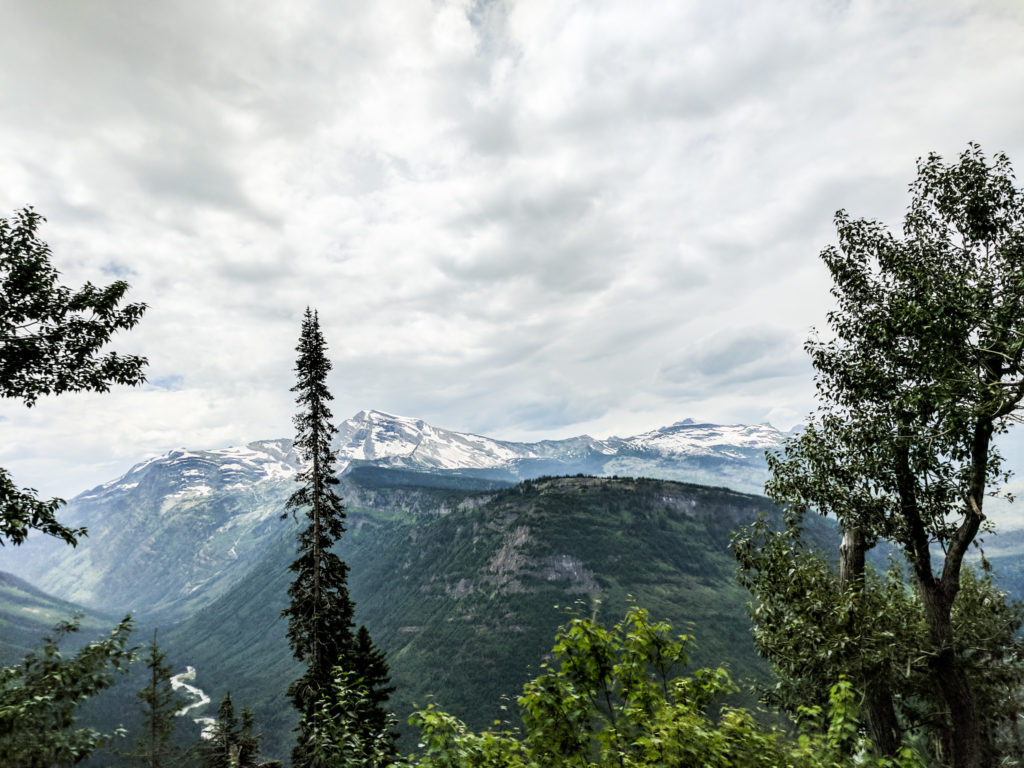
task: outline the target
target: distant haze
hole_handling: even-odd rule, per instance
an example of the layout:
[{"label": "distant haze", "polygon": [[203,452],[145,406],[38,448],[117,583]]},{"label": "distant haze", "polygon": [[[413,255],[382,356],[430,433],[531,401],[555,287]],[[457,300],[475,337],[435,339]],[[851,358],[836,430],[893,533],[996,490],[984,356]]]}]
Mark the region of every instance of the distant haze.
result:
[{"label": "distant haze", "polygon": [[152,305],[138,329],[117,338],[114,348],[151,358],[146,387],[47,399],[30,410],[13,401],[0,404],[0,461],[20,484],[67,496],[117,476],[140,459],[180,447],[212,448],[292,435],[294,348],[304,307],[317,307],[335,366],[331,379],[336,420],[375,407],[455,430],[510,440],[637,434],[688,418],[720,424],[771,424],[788,430],[813,407],[811,370],[801,345],[830,307],[828,276],[816,256],[834,237],[830,218],[839,207],[899,227],[917,157],[935,150],[952,159],[973,139],[987,152],[1005,151],[1024,173],[1024,4],[1016,2],[675,2],[289,2],[73,3],[41,0],[4,5],[4,44],[0,48],[0,217],[30,203],[49,220],[42,232],[67,283],[130,281],[130,299]]}]

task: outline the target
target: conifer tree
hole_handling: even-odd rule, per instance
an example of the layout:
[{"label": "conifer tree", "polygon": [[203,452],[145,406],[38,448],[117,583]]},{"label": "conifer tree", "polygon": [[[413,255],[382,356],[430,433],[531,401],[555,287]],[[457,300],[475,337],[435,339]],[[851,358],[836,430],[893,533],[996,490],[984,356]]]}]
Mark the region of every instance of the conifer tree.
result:
[{"label": "conifer tree", "polygon": [[259,744],[263,734],[255,732],[255,718],[250,708],[243,707],[241,715],[241,724],[238,739],[238,761],[241,768],[258,765],[260,754]]},{"label": "conifer tree", "polygon": [[390,684],[390,674],[385,654],[375,646],[366,627],[361,625],[356,633],[351,672],[356,680],[361,681],[368,703],[364,725],[364,733],[367,743],[380,741],[380,734],[384,734],[391,748],[391,755],[396,754],[397,733],[390,732],[391,717],[385,706],[390,694],[394,689]]},{"label": "conifer tree", "polygon": [[166,656],[159,648],[155,631],[145,661],[149,676],[148,684],[136,693],[143,704],[143,736],[137,740],[137,751],[131,755],[147,768],[169,768],[175,764],[181,750],[171,741],[178,722],[177,713],[188,703],[176,693],[171,684],[171,666],[166,663]]},{"label": "conifer tree", "polygon": [[229,691],[219,703],[216,723],[213,727],[209,737],[200,741],[198,747],[203,768],[255,768],[280,764],[275,762],[261,763],[259,745],[263,734],[255,733],[255,722],[253,714],[249,708],[242,708],[240,723]]},{"label": "conifer tree", "polygon": [[233,768],[239,764],[239,739],[240,735],[238,720],[229,691],[221,701],[218,707],[216,723],[213,727],[210,737],[202,742],[200,748],[203,768]]},{"label": "conifer tree", "polygon": [[[333,399],[325,383],[332,366],[326,354],[326,345],[316,313],[307,308],[302,325],[296,365],[297,383],[292,389],[300,409],[293,421],[297,432],[294,446],[304,464],[296,479],[301,485],[287,501],[285,514],[303,512],[310,522],[298,536],[298,557],[289,568],[296,574],[289,590],[290,606],[281,613],[289,619],[287,634],[295,659],[306,664],[306,672],[289,687],[289,696],[301,715],[298,742],[293,752],[293,763],[300,768],[310,765],[316,734],[312,727],[315,713],[323,700],[334,701],[333,668],[340,665],[347,670],[362,666],[373,670],[375,687],[371,689],[375,710],[385,717],[381,706],[386,698],[387,669],[382,656],[371,644],[368,632],[360,645],[352,632],[354,606],[347,589],[348,566],[331,550],[344,531],[344,508],[336,490],[339,481],[333,470],[336,458],[330,442],[336,432],[328,402]],[[370,655],[362,658],[360,648]]]}]

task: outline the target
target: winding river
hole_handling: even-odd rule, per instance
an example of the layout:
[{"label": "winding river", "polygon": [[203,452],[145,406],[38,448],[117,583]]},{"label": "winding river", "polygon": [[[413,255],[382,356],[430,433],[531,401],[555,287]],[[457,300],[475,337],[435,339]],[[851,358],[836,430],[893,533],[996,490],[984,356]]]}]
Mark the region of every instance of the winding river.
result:
[{"label": "winding river", "polygon": [[[170,678],[172,689],[176,691],[183,690],[187,696],[191,697],[194,701],[175,713],[179,716],[188,716],[192,710],[201,709],[211,702],[210,697],[201,689],[191,684],[196,679],[196,671],[194,667],[188,665],[185,672],[175,675]],[[191,717],[202,728],[201,737],[207,739],[211,737],[213,728],[216,723],[216,718],[204,716]]]}]

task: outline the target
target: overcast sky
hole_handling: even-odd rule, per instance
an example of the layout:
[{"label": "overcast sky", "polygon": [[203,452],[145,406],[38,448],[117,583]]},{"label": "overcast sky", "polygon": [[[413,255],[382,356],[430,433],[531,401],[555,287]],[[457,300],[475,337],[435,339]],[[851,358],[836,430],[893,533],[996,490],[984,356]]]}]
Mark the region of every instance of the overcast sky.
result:
[{"label": "overcast sky", "polygon": [[510,439],[633,434],[690,417],[721,423],[795,424],[813,406],[811,372],[801,344],[829,307],[829,280],[817,254],[834,239],[831,217],[837,208],[899,226],[918,157],[934,150],[952,159],[973,140],[1024,165],[1024,2],[892,2],[633,2],[419,2],[93,2],[0,0],[5,30],[0,52],[0,217],[30,204],[49,219],[42,233],[67,284],[129,280],[131,299],[151,305],[141,324],[111,347],[149,356],[149,384],[140,388],[46,399],[30,410],[13,401],[0,402],[0,465],[45,494],[72,494],[114,477],[144,457],[179,447],[210,448],[291,435],[293,365],[301,315],[307,305],[317,308],[335,366],[330,382],[339,421],[366,407],[419,417],[440,426]]}]

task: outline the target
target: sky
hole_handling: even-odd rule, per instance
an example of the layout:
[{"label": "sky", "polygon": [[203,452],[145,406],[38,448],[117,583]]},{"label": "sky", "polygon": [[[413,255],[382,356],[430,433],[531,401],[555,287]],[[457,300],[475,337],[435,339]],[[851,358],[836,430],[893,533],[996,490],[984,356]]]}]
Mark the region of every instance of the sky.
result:
[{"label": "sky", "polygon": [[43,495],[71,495],[117,476],[139,460],[177,448],[215,448],[292,435],[294,360],[302,312],[316,308],[334,366],[329,382],[338,421],[369,407],[418,418],[446,428],[516,440],[634,434],[682,420],[793,426],[814,406],[812,372],[802,344],[830,308],[829,277],[817,254],[835,239],[832,218],[838,208],[899,228],[917,158],[934,151],[952,160],[972,141],[1024,164],[1024,3],[996,0],[611,2],[419,0],[147,3],[0,0],[5,31],[0,53],[0,217],[30,204],[48,219],[42,231],[65,284],[130,282],[129,299],[150,305],[138,328],[116,336],[109,349],[148,356],[148,384],[45,399],[29,410],[16,400],[0,401],[0,465]]}]

